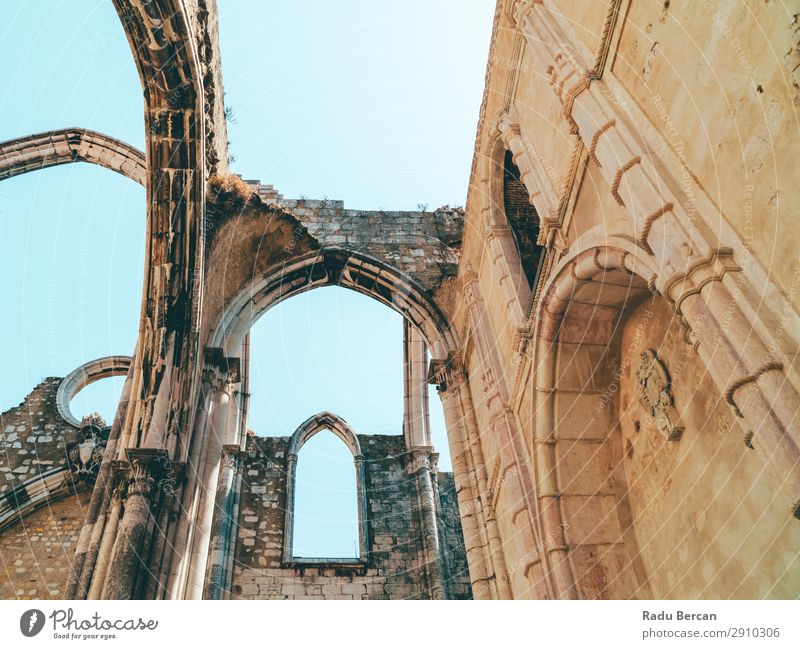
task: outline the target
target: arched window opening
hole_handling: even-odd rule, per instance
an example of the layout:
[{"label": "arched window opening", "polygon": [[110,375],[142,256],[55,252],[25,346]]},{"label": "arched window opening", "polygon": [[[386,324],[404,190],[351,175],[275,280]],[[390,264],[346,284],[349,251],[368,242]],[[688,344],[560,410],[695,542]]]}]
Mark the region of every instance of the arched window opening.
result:
[{"label": "arched window opening", "polygon": [[537,280],[543,259],[544,249],[537,244],[540,223],[539,217],[522,180],[520,172],[513,160],[511,151],[505,151],[503,174],[503,199],[506,218],[511,229],[519,255],[522,270],[531,291],[535,291]]},{"label": "arched window opening", "polygon": [[330,430],[322,430],[305,443],[298,454],[297,466],[293,484],[294,493],[293,526],[291,556],[292,560],[360,559],[359,510],[357,468],[351,450]]},{"label": "arched window opening", "polygon": [[112,425],[126,376],[114,376],[91,383],[79,391],[72,399],[70,403],[70,410],[79,421],[85,416],[96,412],[103,418],[107,426]]},{"label": "arched window opening", "polygon": [[[80,162],[26,173],[0,181],[0,275],[4,278],[2,300],[6,308],[0,327],[0,355],[4,360],[0,378],[0,413],[18,405],[30,389],[46,377],[62,376],[91,359],[117,354],[131,355],[138,333],[145,246],[145,190],[130,179],[100,167]],[[118,139],[140,150],[144,148],[143,101],[141,83],[120,16],[111,2],[91,2],[77,19],[70,3],[48,3],[45,17],[39,3],[4,4],[0,12],[5,52],[18,52],[18,56],[6,56],[0,69],[0,85],[3,89],[0,143],[66,127],[90,129]],[[118,394],[107,385],[81,395],[90,411],[113,415]],[[85,414],[80,401],[75,404],[76,413]]]}]

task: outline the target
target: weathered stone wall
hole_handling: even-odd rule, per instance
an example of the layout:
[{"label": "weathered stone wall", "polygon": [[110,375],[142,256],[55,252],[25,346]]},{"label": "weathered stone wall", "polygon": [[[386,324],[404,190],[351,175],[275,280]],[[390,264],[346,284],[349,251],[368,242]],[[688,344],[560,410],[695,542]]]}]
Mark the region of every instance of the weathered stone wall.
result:
[{"label": "weathered stone wall", "polygon": [[449,598],[454,599],[471,599],[472,595],[469,578],[462,526],[457,500],[455,482],[453,474],[449,472],[439,472],[437,477],[440,509],[439,524],[440,539],[444,568],[443,580],[446,581],[445,589]]},{"label": "weathered stone wall", "polygon": [[[797,103],[798,21],[772,2],[751,10],[740,3],[546,0],[499,0],[478,130],[451,321],[461,343],[454,360],[466,369],[467,380],[457,389],[467,420],[463,428],[465,480],[478,524],[490,538],[496,520],[497,543],[478,540],[466,549],[474,576],[487,582],[481,597],[783,597],[800,570],[788,548],[796,544],[798,509],[796,359],[798,343],[796,226],[786,212],[798,187],[788,179],[799,132],[788,117]],[[684,440],[666,443],[633,431],[629,410],[640,387],[629,371],[620,397],[619,357],[642,323],[641,312],[628,322],[629,313],[646,294],[664,296],[659,324],[651,320],[645,342],[663,351],[667,365],[681,365],[673,386],[677,408],[686,416]],[[509,150],[541,223],[539,242],[547,251],[531,308],[517,290],[519,255],[509,244],[502,168]],[[754,450],[740,442],[750,432]]]},{"label": "weathered stone wall", "polygon": [[[422,545],[415,479],[406,472],[406,452],[402,436],[378,436],[360,435],[359,440],[365,460],[365,486],[367,498],[367,543],[369,558],[365,565],[326,565],[323,559],[316,565],[284,565],[282,561],[286,499],[286,454],[289,438],[250,438],[244,471],[231,598],[258,599],[423,599],[428,597],[429,586],[422,558]],[[441,495],[445,535],[449,545],[442,553],[452,567],[450,588],[455,596],[469,597],[469,580],[464,571],[463,541],[459,544],[460,527],[453,513],[455,505],[451,477],[441,473],[440,478],[446,486]]]},{"label": "weathered stone wall", "polygon": [[64,597],[64,588],[69,575],[80,531],[84,523],[84,515],[91,496],[91,490],[84,490],[76,494],[40,508],[0,533],[0,599],[58,599]]},{"label": "weathered stone wall", "polygon": [[[634,361],[622,372],[620,391],[620,426],[624,448],[623,463],[636,538],[654,598],[703,599],[721,592],[732,598],[795,598],[798,593],[800,526],[786,515],[786,511],[774,497],[782,479],[767,469],[753,447],[758,444],[757,434],[748,445],[747,431],[732,413],[684,337],[682,329],[663,299],[657,298],[641,304],[626,322],[621,350]],[[679,442],[667,441],[642,403],[635,370],[641,350],[654,349],[672,375],[675,405],[684,431]]]},{"label": "weathered stone wall", "polygon": [[62,378],[49,377],[36,386],[20,405],[0,414],[0,499],[9,490],[44,471],[66,464],[66,443],[77,430],[62,420],[56,406],[56,395]]},{"label": "weathered stone wall", "polygon": [[339,247],[365,253],[411,276],[426,290],[435,290],[444,278],[454,275],[458,260],[458,252],[463,230],[463,210],[443,208],[428,212],[414,211],[370,211],[345,209],[343,201],[299,200],[280,199],[279,204],[292,213],[324,247]]}]

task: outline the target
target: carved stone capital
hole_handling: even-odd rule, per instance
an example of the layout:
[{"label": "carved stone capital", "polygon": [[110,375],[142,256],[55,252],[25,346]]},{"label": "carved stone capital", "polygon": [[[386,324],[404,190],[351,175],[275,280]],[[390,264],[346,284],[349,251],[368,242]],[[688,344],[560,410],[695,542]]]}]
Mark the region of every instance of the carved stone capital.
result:
[{"label": "carved stone capital", "polygon": [[156,496],[156,487],[160,485],[160,480],[169,472],[170,464],[166,450],[158,449],[136,448],[127,450],[128,459],[130,467],[130,475],[127,488],[129,494],[138,494],[148,499]]},{"label": "carved stone capital", "polygon": [[466,377],[465,370],[461,357],[458,355],[450,354],[447,359],[432,359],[428,367],[427,382],[429,384],[436,385],[439,393],[445,392],[449,389],[457,388]]},{"label": "carved stone capital", "polygon": [[205,349],[203,370],[202,371],[202,380],[210,385],[214,391],[225,391],[232,393],[241,382],[241,362],[239,358],[225,356],[224,351],[220,348],[215,348],[209,347]]},{"label": "carved stone capital", "polygon": [[431,470],[434,465],[435,461],[432,461],[432,456],[435,455],[438,461],[438,454],[432,453],[432,447],[418,447],[411,449],[407,462],[406,470],[409,475],[413,475],[424,469]]},{"label": "carved stone capital", "polygon": [[666,279],[665,287],[662,293],[672,299],[676,306],[678,313],[681,313],[681,305],[686,298],[695,294],[699,294],[708,283],[721,280],[726,273],[735,272],[741,270],[734,260],[733,251],[729,248],[721,248],[710,254],[707,258],[698,260],[691,264],[684,273],[678,273]]}]

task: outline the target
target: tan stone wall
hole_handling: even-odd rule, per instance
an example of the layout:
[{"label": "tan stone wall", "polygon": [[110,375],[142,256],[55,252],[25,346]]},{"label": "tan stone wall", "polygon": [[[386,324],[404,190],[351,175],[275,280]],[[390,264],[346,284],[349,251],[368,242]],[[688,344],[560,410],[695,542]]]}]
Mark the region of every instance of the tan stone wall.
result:
[{"label": "tan stone wall", "polygon": [[800,94],[797,77],[798,19],[778,3],[688,1],[663,3],[638,0],[630,3],[612,70],[653,125],[659,131],[699,185],[716,204],[758,261],[798,306],[800,302],[797,247],[798,231],[792,208],[800,199],[800,187],[793,181],[798,141],[796,115]]},{"label": "tan stone wall", "polygon": [[[684,337],[685,332],[664,299],[653,299],[637,308],[625,325],[621,349],[634,360],[623,373],[620,392],[622,438],[625,449],[623,465],[639,548],[655,598],[707,598],[722,593],[731,598],[795,597],[800,579],[800,527],[774,498],[781,481],[745,442],[746,429],[739,424]],[[635,372],[639,353],[648,347],[655,350],[671,372],[676,405],[685,430],[679,442],[668,442],[655,428],[653,419],[640,402]]]},{"label": "tan stone wall", "polygon": [[[500,596],[504,579],[512,597],[787,597],[797,579],[798,502],[797,435],[791,422],[798,409],[796,357],[800,337],[797,226],[789,210],[798,189],[790,178],[800,137],[791,118],[798,102],[796,21],[777,4],[628,0],[614,2],[501,0],[498,5],[465,219],[465,235],[451,320],[457,332],[475,430],[462,429],[473,458],[471,481],[478,492],[476,518],[488,527],[496,521],[498,544],[487,539],[467,548],[476,574],[488,573],[491,596]],[[504,222],[500,168],[506,150],[511,151],[539,216],[547,256],[532,309],[508,289],[516,260],[497,232]],[[662,349],[667,366],[681,367],[675,379],[675,405],[687,420],[684,440],[666,443],[643,429],[632,440],[635,365],[623,362],[632,341]],[[654,294],[661,295],[642,339],[635,339],[645,306],[631,311]],[[748,431],[762,442],[752,451],[741,441]],[[518,479],[506,484],[509,466]]]},{"label": "tan stone wall", "polygon": [[0,533],[0,560],[2,567],[0,574],[0,599],[58,599],[64,597],[64,589],[71,567],[80,530],[84,522],[84,513],[91,497],[91,491],[85,490],[80,493],[42,507]]}]

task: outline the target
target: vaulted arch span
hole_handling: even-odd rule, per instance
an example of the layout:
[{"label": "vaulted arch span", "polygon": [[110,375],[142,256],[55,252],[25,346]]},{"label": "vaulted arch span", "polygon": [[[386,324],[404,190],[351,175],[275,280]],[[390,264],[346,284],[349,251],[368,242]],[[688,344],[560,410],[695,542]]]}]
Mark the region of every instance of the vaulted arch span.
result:
[{"label": "vaulted arch span", "polygon": [[445,358],[457,349],[457,340],[444,313],[415,281],[382,262],[365,254],[334,248],[327,248],[275,266],[243,287],[227,305],[210,337],[210,346],[224,348],[233,355],[237,354],[245,336],[254,322],[271,307],[299,293],[323,286],[341,286],[373,298],[398,312],[422,332],[434,358]]},{"label": "vaulted arch span", "polygon": [[29,172],[70,163],[83,162],[99,165],[129,178],[144,187],[146,181],[146,163],[144,153],[126,143],[99,132],[81,128],[67,128],[29,135],[0,143],[0,181],[4,180]]}]

